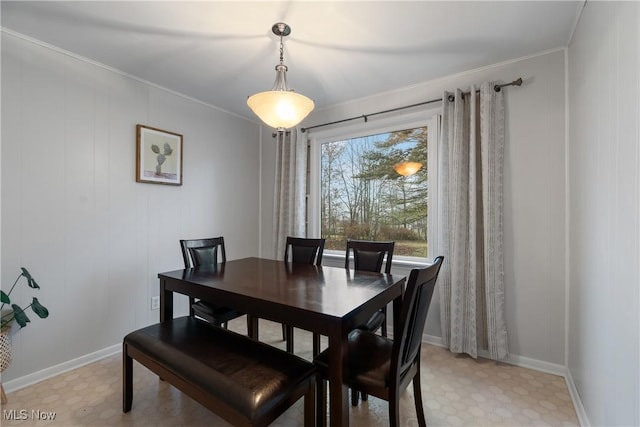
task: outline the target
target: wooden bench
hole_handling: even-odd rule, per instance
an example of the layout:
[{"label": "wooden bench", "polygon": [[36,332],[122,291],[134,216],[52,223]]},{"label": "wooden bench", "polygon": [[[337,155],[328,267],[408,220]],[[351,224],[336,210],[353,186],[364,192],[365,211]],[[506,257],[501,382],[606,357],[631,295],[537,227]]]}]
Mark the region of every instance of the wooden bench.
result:
[{"label": "wooden bench", "polygon": [[272,422],[300,398],[304,396],[304,426],[310,426],[315,424],[315,404],[316,370],[312,363],[276,348],[235,333],[212,326],[194,317],[182,317],[149,326],[130,333],[123,339],[123,409],[125,413],[131,411],[133,398],[133,358],[160,377],[232,424],[264,426]]}]

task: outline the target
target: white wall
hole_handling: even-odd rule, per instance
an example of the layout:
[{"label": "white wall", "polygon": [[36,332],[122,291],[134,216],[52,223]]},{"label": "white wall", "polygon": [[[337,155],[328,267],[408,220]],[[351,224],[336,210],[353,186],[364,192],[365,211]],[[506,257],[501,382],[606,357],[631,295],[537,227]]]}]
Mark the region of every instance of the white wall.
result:
[{"label": "white wall", "polygon": [[[443,90],[463,89],[486,80],[509,82],[519,77],[524,78],[524,86],[506,88],[507,118],[507,135],[505,159],[505,264],[506,308],[510,350],[515,362],[561,372],[565,359],[564,347],[565,335],[565,232],[564,109],[564,51],[557,51],[531,58],[498,65],[381,94],[315,112],[302,124],[308,126],[442,97]],[[439,306],[435,297],[427,320],[426,333],[440,337]],[[263,181],[273,176],[273,154],[266,143],[263,149]],[[262,223],[269,224],[272,220],[269,212],[264,210]],[[372,117],[369,122],[375,126],[376,117]],[[270,237],[263,234],[263,241]]]},{"label": "white wall", "polygon": [[[150,297],[158,294],[157,273],[183,267],[178,239],[224,235],[229,259],[259,255],[259,125],[64,53],[2,33],[2,145],[1,156],[2,208],[2,290],[12,284],[21,266],[27,266],[42,287],[36,294],[52,315],[46,320],[35,318],[29,326],[14,336],[14,361],[3,374],[3,383],[120,344],[125,333],[158,320],[159,312],[150,310]],[[139,123],[179,133],[184,136],[183,187],[135,183],[135,127]],[[23,301],[31,296],[21,289],[11,295]],[[187,312],[184,297],[178,302],[180,311]]]},{"label": "white wall", "polygon": [[261,164],[261,181],[260,193],[261,199],[260,203],[261,213],[260,223],[261,243],[261,249],[260,256],[268,258],[278,259],[285,254],[275,254],[274,249],[273,228],[274,220],[273,216],[274,202],[276,151],[276,139],[272,136],[273,129],[265,126],[261,126],[261,156],[260,160]]},{"label": "white wall", "polygon": [[640,2],[587,2],[569,48],[569,104],[570,140],[568,152],[569,167],[570,297],[568,353],[568,367],[591,425],[604,426],[640,426],[640,297],[639,292],[640,238],[639,234],[640,192],[640,58]]}]

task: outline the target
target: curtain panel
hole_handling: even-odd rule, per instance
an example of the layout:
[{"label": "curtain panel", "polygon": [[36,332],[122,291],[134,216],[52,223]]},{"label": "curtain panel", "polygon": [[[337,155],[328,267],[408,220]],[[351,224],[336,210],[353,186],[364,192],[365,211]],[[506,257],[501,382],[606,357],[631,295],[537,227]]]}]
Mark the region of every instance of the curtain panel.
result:
[{"label": "curtain panel", "polygon": [[[445,92],[443,98],[442,135],[439,142],[438,175],[439,190],[438,215],[441,220],[438,232],[438,252],[446,258],[439,277],[442,335],[444,342],[452,352],[469,354],[476,359],[479,350],[485,350],[492,359],[505,359],[508,355],[508,349],[504,307],[503,228],[504,112],[504,94],[494,90],[495,83],[487,82],[482,84],[478,96],[475,86],[466,94],[459,89],[454,93]],[[452,94],[455,101],[448,101]]]},{"label": "curtain panel", "polygon": [[307,174],[307,137],[297,128],[287,132],[278,132],[276,138],[276,159],[274,193],[274,224],[273,228],[274,258],[282,258],[284,254],[287,236],[306,237],[306,196]]}]

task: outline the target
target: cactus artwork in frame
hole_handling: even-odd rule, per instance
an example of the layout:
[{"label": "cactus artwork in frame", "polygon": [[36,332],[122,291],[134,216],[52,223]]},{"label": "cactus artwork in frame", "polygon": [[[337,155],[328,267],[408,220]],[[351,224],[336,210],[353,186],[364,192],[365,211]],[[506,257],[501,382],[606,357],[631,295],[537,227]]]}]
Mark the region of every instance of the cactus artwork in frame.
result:
[{"label": "cactus artwork in frame", "polygon": [[179,134],[159,129],[138,124],[136,127],[137,133],[136,172],[136,182],[151,183],[170,185],[182,185],[182,170],[183,136]]}]

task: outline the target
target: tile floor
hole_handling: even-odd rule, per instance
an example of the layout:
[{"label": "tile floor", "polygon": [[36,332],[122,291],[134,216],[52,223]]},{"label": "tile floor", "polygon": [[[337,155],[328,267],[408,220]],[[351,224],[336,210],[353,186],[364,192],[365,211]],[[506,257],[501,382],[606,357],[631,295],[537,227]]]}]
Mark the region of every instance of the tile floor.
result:
[{"label": "tile floor", "polygon": [[[422,352],[422,386],[426,418],[428,426],[578,426],[578,420],[563,377],[481,359],[475,360],[465,356],[454,355],[444,349],[424,344]],[[163,382],[145,368],[134,362],[134,396],[132,412],[122,414],[121,375],[121,355],[115,355],[8,394],[8,403],[2,406],[2,426],[186,426],[227,426],[228,424],[174,388]],[[387,403],[370,396],[369,401],[351,409],[350,421],[352,426],[388,426]],[[417,426],[412,390],[410,386],[401,398],[401,426]],[[260,320],[260,339],[283,348],[280,325]],[[302,403],[301,400],[272,424],[278,426],[302,425]],[[311,358],[311,334],[295,329],[296,352],[300,357]],[[231,322],[230,329],[245,333],[246,325],[244,317]]]}]

